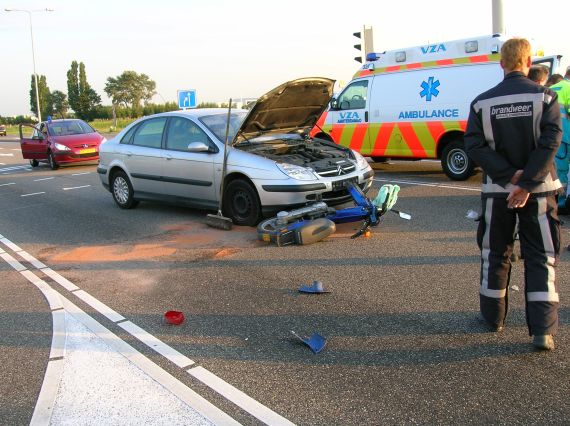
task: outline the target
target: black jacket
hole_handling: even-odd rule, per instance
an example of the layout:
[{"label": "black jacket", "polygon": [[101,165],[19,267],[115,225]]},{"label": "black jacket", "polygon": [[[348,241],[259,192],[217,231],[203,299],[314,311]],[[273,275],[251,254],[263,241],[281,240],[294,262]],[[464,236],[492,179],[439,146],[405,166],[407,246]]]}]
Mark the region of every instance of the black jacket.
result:
[{"label": "black jacket", "polygon": [[510,181],[516,171],[522,168],[523,172],[518,184],[535,196],[551,195],[559,192],[562,186],[556,174],[554,159],[562,137],[560,111],[556,93],[531,81],[521,72],[511,72],[495,87],[480,95],[472,102],[464,140],[467,153],[484,170],[482,190],[483,197],[506,197],[512,188]]}]

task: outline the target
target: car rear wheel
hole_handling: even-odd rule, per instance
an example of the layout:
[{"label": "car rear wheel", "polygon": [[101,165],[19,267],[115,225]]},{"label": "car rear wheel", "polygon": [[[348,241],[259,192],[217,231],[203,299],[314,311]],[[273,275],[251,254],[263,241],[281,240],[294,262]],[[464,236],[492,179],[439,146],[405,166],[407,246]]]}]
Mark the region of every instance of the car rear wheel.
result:
[{"label": "car rear wheel", "polygon": [[38,167],[39,163],[38,160],[34,159],[30,159],[32,160],[29,160],[30,165],[33,167]]},{"label": "car rear wheel", "polygon": [[123,209],[130,209],[136,207],[138,201],[134,199],[134,191],[131,183],[126,173],[122,171],[118,171],[113,174],[111,184],[111,190],[114,200],[119,207]]},{"label": "car rear wheel", "polygon": [[59,165],[56,162],[52,152],[50,150],[48,153],[48,162],[51,169],[54,170],[58,169]]},{"label": "car rear wheel", "polygon": [[461,181],[468,179],[474,171],[474,162],[470,159],[465,150],[463,141],[456,140],[451,142],[444,148],[441,159],[442,168],[446,175],[452,180]]},{"label": "car rear wheel", "polygon": [[244,226],[254,226],[258,223],[261,216],[261,207],[258,195],[251,183],[241,179],[237,179],[229,183],[224,193],[224,215],[232,219],[234,224]]}]

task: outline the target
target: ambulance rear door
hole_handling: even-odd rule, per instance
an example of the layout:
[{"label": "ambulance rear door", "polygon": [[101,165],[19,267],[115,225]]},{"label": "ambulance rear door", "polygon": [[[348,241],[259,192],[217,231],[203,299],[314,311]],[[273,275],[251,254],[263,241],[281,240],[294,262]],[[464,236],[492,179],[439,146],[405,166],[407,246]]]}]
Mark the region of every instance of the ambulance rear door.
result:
[{"label": "ambulance rear door", "polygon": [[327,123],[333,125],[330,134],[336,143],[343,146],[349,147],[359,152],[363,149],[366,150],[369,146],[368,134],[369,112],[369,101],[373,77],[368,77],[352,81],[331,104],[327,119]]}]

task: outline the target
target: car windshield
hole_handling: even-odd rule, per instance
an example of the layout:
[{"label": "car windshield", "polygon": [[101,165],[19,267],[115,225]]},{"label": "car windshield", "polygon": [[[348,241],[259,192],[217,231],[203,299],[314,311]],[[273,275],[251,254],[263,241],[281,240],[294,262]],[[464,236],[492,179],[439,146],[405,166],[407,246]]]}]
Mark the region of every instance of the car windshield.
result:
[{"label": "car windshield", "polygon": [[[227,122],[227,112],[218,114],[201,117],[200,120],[219,140],[223,142],[225,141],[225,137]],[[237,112],[235,113],[231,113],[229,130],[228,141],[230,143],[232,142],[244,119],[247,113],[245,112]]]},{"label": "car windshield", "polygon": [[67,120],[65,121],[57,122],[53,122],[50,124],[48,124],[48,131],[51,136],[57,136],[76,135],[96,132],[93,128],[86,123],[80,120]]}]

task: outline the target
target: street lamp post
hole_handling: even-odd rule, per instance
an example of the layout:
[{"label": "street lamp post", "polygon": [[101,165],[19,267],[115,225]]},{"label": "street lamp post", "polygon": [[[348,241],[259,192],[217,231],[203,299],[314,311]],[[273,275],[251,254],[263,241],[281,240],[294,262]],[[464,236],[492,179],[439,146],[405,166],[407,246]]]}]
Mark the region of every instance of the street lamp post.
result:
[{"label": "street lamp post", "polygon": [[34,40],[33,36],[32,15],[33,12],[51,12],[54,10],[47,8],[45,9],[35,10],[13,9],[5,8],[5,12],[24,12],[28,14],[29,18],[30,28],[31,44],[32,48],[33,70],[34,80],[35,84],[36,100],[38,123],[41,122],[41,114],[39,97],[38,80],[36,72],[35,61]]}]

